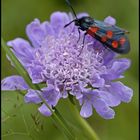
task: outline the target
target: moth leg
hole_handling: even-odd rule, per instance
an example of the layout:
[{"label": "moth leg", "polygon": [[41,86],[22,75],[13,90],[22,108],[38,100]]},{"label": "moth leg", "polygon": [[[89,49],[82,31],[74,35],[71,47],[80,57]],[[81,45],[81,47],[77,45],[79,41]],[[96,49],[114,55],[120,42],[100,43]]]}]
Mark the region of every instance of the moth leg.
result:
[{"label": "moth leg", "polygon": [[78,43],[80,39],[80,26],[78,29],[79,36],[77,42]]},{"label": "moth leg", "polygon": [[87,35],[87,31],[85,34],[84,32],[83,42],[83,46],[81,47],[84,47],[85,37]]},{"label": "moth leg", "polygon": [[85,39],[86,34],[87,36],[87,32],[85,33],[84,34],[83,40],[82,47],[78,56],[80,56],[80,54],[81,54],[84,47]]}]

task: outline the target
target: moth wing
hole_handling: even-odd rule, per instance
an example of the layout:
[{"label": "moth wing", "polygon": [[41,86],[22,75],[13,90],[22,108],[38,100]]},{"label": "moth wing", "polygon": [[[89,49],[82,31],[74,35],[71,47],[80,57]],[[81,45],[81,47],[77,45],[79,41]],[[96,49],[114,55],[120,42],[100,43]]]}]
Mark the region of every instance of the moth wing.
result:
[{"label": "moth wing", "polygon": [[[124,54],[129,52],[130,50],[130,45],[129,40],[126,34],[127,31],[114,25],[112,25],[99,21],[96,20],[94,26],[93,24],[94,29],[96,27],[98,27],[98,29],[94,34],[95,38],[106,45],[109,48],[114,51],[118,53],[120,53]],[[89,27],[92,28],[92,27],[93,26]]]}]

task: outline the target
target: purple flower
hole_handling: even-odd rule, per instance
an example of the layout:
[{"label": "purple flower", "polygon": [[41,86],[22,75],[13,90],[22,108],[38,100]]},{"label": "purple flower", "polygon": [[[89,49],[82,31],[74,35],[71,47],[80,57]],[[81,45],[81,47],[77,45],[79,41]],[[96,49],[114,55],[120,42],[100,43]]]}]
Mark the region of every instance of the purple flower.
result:
[{"label": "purple flower", "polygon": [[[30,89],[28,86],[20,76],[7,78],[2,81],[2,90],[16,90],[14,89],[29,90],[25,96],[25,102],[30,103],[41,103],[42,101],[38,96],[37,92],[43,97],[51,108],[57,105],[59,99],[68,97],[68,93],[74,96],[79,102],[81,106],[81,110],[80,112],[81,116],[86,118],[92,116],[93,107],[99,115],[106,119],[111,119],[114,117],[115,113],[112,107],[119,105],[122,101],[128,103],[131,99],[133,92],[130,88],[124,85],[120,82],[112,82],[119,78],[123,78],[123,74],[130,66],[130,60],[123,58],[117,58],[116,53],[106,49],[100,42],[88,35],[86,37],[84,47],[81,54],[79,56],[83,43],[82,45],[83,36],[84,32],[81,31],[80,41],[77,43],[78,38],[79,34],[76,26],[74,26],[74,23],[66,28],[63,27],[73,19],[71,14],[67,14],[62,12],[56,12],[51,15],[50,22],[46,21],[42,23],[37,19],[36,19],[28,25],[27,24],[26,32],[31,43],[23,39],[19,38],[8,42],[7,44],[12,47],[12,50],[27,71],[33,83],[37,84],[42,83],[46,83],[45,87],[41,89],[41,91]],[[47,116],[51,115],[50,111],[44,103],[39,107],[39,111],[43,114]],[[116,21],[112,17],[108,17],[103,21],[111,25],[114,25]],[[88,15],[84,13],[77,16]]]}]

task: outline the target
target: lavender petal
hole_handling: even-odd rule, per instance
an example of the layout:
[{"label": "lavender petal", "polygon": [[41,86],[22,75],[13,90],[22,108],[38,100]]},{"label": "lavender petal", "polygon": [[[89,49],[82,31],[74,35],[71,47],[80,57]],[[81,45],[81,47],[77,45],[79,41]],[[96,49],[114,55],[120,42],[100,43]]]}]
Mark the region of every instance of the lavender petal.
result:
[{"label": "lavender petal", "polygon": [[29,43],[30,42],[28,42],[25,40],[21,38],[17,38],[11,41],[8,41],[7,44],[9,46],[11,46],[13,51],[21,63],[26,67],[30,64],[31,64],[31,63],[34,58],[33,53],[32,54],[33,49]]},{"label": "lavender petal", "polygon": [[51,116],[53,114],[51,112],[45,104],[44,104],[42,105],[41,105],[38,109],[40,113],[46,116]]},{"label": "lavender petal", "polygon": [[103,87],[105,83],[105,80],[102,78],[101,78],[99,74],[95,74],[91,80],[89,81],[91,81],[91,85],[94,87]]},{"label": "lavender petal", "polygon": [[[64,29],[64,27],[68,22],[69,24],[70,20],[67,14],[62,12],[55,12],[51,15],[50,22],[50,23],[54,30],[55,34],[59,34],[59,32],[63,29]],[[69,28],[65,28],[65,30],[62,31],[64,31],[68,29]]]},{"label": "lavender petal", "polygon": [[1,82],[1,90],[25,90],[29,89],[29,87],[21,76],[14,75],[9,77],[4,78]]},{"label": "lavender petal", "polygon": [[38,95],[37,92],[40,94],[42,92],[34,90],[30,89],[29,89],[27,93],[24,97],[24,101],[27,103],[36,103],[36,104],[41,102],[42,101]]},{"label": "lavender petal", "polygon": [[94,100],[93,105],[98,114],[104,118],[105,119],[113,119],[115,114],[114,110],[113,110],[101,99],[97,98],[95,99]]},{"label": "lavender petal", "polygon": [[111,25],[115,25],[116,23],[116,21],[113,17],[109,16],[105,18],[104,21],[106,23]]},{"label": "lavender petal", "polygon": [[36,84],[44,81],[44,79],[41,73],[43,71],[43,67],[34,63],[35,64],[33,64],[28,68],[28,72],[32,80],[32,83]]},{"label": "lavender petal", "polygon": [[119,78],[121,78],[121,76],[123,73],[125,71],[129,68],[131,63],[130,64],[130,60],[123,58],[124,59],[119,59],[114,61],[111,67],[108,68],[108,70],[107,74],[104,75],[104,78],[109,80],[113,80]]},{"label": "lavender petal", "polygon": [[46,22],[45,22],[41,24],[39,20],[40,19],[35,19],[34,21],[27,25],[26,30],[26,32],[34,47],[40,47],[42,43],[42,42],[45,38],[46,34],[46,27],[48,23]]},{"label": "lavender petal", "polygon": [[42,95],[48,104],[51,105],[55,106],[58,102],[61,97],[61,95],[58,89],[57,89],[52,85],[48,85],[47,87],[42,89]]},{"label": "lavender petal", "polygon": [[121,100],[122,101],[127,103],[131,101],[133,94],[133,90],[130,88],[124,85],[123,83],[119,82],[113,82],[115,83],[111,83],[111,88],[114,93],[118,94]]},{"label": "lavender petal", "polygon": [[[107,91],[99,91],[99,94],[101,99],[102,98],[108,106],[114,107],[114,106],[118,106],[121,103],[121,100],[120,97],[115,92],[111,92],[111,91],[109,92],[108,90]],[[108,88],[107,88],[108,89]]]},{"label": "lavender petal", "polygon": [[91,103],[87,101],[88,102],[85,102],[82,106],[80,113],[81,116],[85,118],[87,118],[91,116],[92,114],[92,104]]}]

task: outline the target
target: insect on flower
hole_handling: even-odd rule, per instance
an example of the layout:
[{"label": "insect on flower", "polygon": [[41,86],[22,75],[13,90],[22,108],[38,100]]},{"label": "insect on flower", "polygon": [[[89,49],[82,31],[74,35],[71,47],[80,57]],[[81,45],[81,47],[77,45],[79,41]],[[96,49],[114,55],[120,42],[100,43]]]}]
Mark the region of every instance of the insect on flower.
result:
[{"label": "insect on flower", "polygon": [[[113,119],[115,115],[113,108],[123,102],[127,103],[131,101],[133,94],[133,90],[125,85],[117,79],[124,78],[123,73],[130,67],[131,63],[130,59],[122,58],[117,58],[115,51],[108,51],[105,47],[104,43],[100,43],[97,39],[90,36],[85,36],[84,49],[81,55],[79,55],[81,50],[83,49],[83,42],[84,33],[79,28],[79,35],[77,31],[77,26],[83,28],[87,25],[83,25],[87,22],[81,22],[80,16],[89,15],[85,13],[79,13],[79,17],[74,20],[76,24],[80,24],[76,26],[72,24],[66,28],[63,27],[72,21],[74,23],[71,19],[71,15],[64,12],[58,12],[58,11],[51,14],[50,21],[39,22],[40,20],[36,18],[30,23],[26,26],[26,33],[29,40],[24,39],[19,37],[13,40],[8,41],[7,44],[10,47],[14,54],[27,72],[33,84],[41,84],[42,86],[40,90],[36,89],[32,89],[26,82],[22,76],[16,75],[4,78],[1,82],[1,90],[26,90],[27,92],[24,98],[25,103],[34,103],[39,105],[38,109],[40,113],[46,116],[50,116],[53,114],[50,108],[54,111],[54,107],[59,103],[60,99],[65,99],[69,97],[69,95],[73,96],[75,100],[79,102],[80,108],[80,115],[85,118],[89,117],[93,114],[93,110],[97,112],[99,115],[105,119]],[[107,17],[103,22],[110,24],[115,25],[115,19]],[[38,95],[38,94],[46,101],[49,106],[49,109],[46,105]],[[83,37],[79,41],[77,44],[77,40],[80,36],[80,32]],[[35,119],[37,125],[40,124],[39,127],[42,128],[41,124]],[[107,36],[112,37],[110,31]],[[84,30],[84,31],[88,31],[88,28]],[[97,32],[99,32],[100,28]],[[114,31],[113,34],[114,37]]]},{"label": "insect on flower", "polygon": [[66,0],[67,3],[71,9],[76,19],[73,20],[64,26],[65,27],[69,26],[71,23],[75,22],[75,25],[78,26],[79,37],[78,42],[80,39],[80,30],[85,31],[86,31],[83,38],[83,43],[82,50],[84,46],[85,37],[87,34],[93,37],[102,43],[106,47],[112,50],[117,53],[124,54],[128,53],[130,50],[130,45],[129,40],[126,34],[126,33],[130,33],[127,30],[120,28],[114,25],[111,25],[107,23],[97,20],[94,19],[90,17],[86,16],[79,18],[77,18],[76,14],[72,6],[69,1],[70,0]]}]

